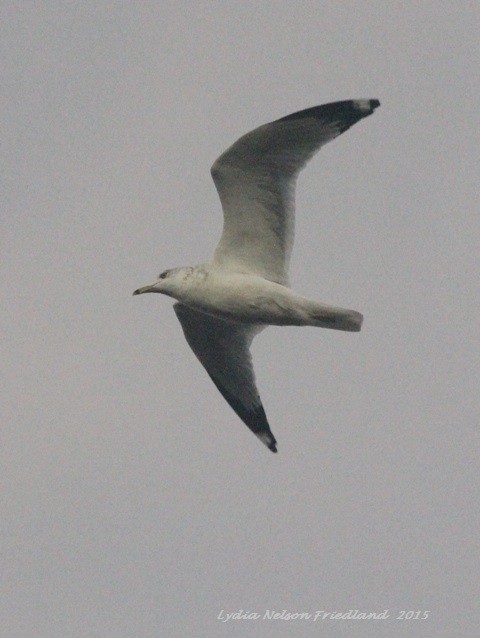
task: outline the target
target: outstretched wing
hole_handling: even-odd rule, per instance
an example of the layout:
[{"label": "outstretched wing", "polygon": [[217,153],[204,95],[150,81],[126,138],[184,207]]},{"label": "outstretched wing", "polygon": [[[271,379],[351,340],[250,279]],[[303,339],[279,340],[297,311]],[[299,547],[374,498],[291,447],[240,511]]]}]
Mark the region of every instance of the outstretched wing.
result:
[{"label": "outstretched wing", "polygon": [[307,162],[322,146],[345,131],[358,121],[372,113],[381,104],[376,99],[360,99],[336,102],[303,110],[259,127],[240,138],[216,160],[211,169],[212,176],[220,197],[224,214],[223,233],[215,252],[213,261],[224,269],[257,274],[267,279],[283,284],[288,283],[288,269],[294,234],[294,196],[296,177]]},{"label": "outstretched wing", "polygon": [[271,431],[256,387],[251,355],[249,349],[254,336],[262,330],[263,326],[238,324],[202,313],[180,303],[175,303],[174,309],[183,329],[187,342],[227,402],[250,429],[272,452],[277,452],[275,438]]}]

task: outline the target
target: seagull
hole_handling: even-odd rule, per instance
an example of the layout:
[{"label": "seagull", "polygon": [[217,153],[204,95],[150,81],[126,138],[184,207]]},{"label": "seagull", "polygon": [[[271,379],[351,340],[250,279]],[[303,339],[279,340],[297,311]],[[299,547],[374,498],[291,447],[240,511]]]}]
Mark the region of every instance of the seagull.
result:
[{"label": "seagull", "polygon": [[256,386],[250,347],[255,336],[269,325],[315,326],[345,331],[359,332],[364,317],[357,311],[324,304],[298,295],[289,287],[288,270],[294,236],[295,192],[296,178],[305,165],[322,146],[374,111],[381,104],[376,98],[339,101],[305,109],[259,127],[241,137],[214,162],[211,173],[221,201],[224,217],[223,232],[210,262],[191,267],[173,268],[162,272],[155,283],[135,290],[134,295],[145,293],[161,293],[177,300],[174,309],[189,345],[224,398],[247,426],[272,452],[277,452],[277,442],[272,432]]}]

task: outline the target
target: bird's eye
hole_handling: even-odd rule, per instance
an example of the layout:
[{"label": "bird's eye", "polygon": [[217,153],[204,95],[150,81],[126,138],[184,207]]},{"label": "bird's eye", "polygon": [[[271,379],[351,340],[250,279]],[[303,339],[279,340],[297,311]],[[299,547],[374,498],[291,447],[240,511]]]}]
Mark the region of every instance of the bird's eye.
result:
[{"label": "bird's eye", "polygon": [[159,276],[159,279],[165,279],[167,277],[168,271],[166,271],[162,272]]}]

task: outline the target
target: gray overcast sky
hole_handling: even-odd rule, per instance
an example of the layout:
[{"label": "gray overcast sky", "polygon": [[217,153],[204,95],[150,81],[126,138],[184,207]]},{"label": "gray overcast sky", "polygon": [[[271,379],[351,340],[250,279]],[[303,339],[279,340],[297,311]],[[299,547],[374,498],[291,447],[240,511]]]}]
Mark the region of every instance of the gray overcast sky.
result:
[{"label": "gray overcast sky", "polygon": [[[479,54],[480,10],[477,2],[285,1],[8,2],[2,2],[3,131],[2,282],[3,365],[2,440],[2,638],[128,637],[479,636],[478,588],[479,298]],[[208,171],[212,162],[237,137],[256,126],[308,106],[350,97],[379,97],[382,108],[323,149],[299,178],[292,282],[299,293],[364,312],[366,322],[360,335],[310,328],[269,328],[252,346],[258,383],[280,454],[270,454],[227,406],[186,344],[169,299],[156,295],[130,296],[165,268],[198,263],[210,256],[221,230],[221,207]],[[389,620],[286,621],[251,620],[220,622],[216,616],[244,609],[262,614],[268,609],[294,612],[391,610]],[[430,610],[429,620],[395,620],[401,610]]]}]

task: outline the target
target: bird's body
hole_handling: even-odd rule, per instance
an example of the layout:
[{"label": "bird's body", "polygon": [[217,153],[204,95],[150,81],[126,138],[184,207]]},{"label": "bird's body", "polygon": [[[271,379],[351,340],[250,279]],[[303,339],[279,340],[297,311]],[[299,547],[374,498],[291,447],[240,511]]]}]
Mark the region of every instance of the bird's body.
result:
[{"label": "bird's body", "polygon": [[351,331],[360,331],[363,316],[356,311],[325,305],[295,294],[290,288],[256,275],[246,273],[226,272],[207,263],[194,267],[178,268],[169,279],[170,283],[175,282],[174,295],[168,289],[161,292],[177,299],[181,303],[200,312],[228,320],[249,324],[289,326],[314,326]]},{"label": "bird's body", "polygon": [[160,292],[178,300],[174,307],[188,343],[224,397],[246,424],[272,451],[276,452],[276,442],[268,423],[256,386],[249,347],[255,335],[268,325],[315,326],[354,332],[360,331],[363,318],[359,312],[320,303],[297,295],[288,287],[288,265],[293,242],[294,224],[294,189],[297,174],[318,149],[379,106],[378,100],[350,100],[307,109],[258,128],[242,137],[218,158],[211,170],[224,209],[224,227],[222,236],[211,261],[195,267],[176,268],[163,272],[156,283],[139,289],[133,293]]}]

